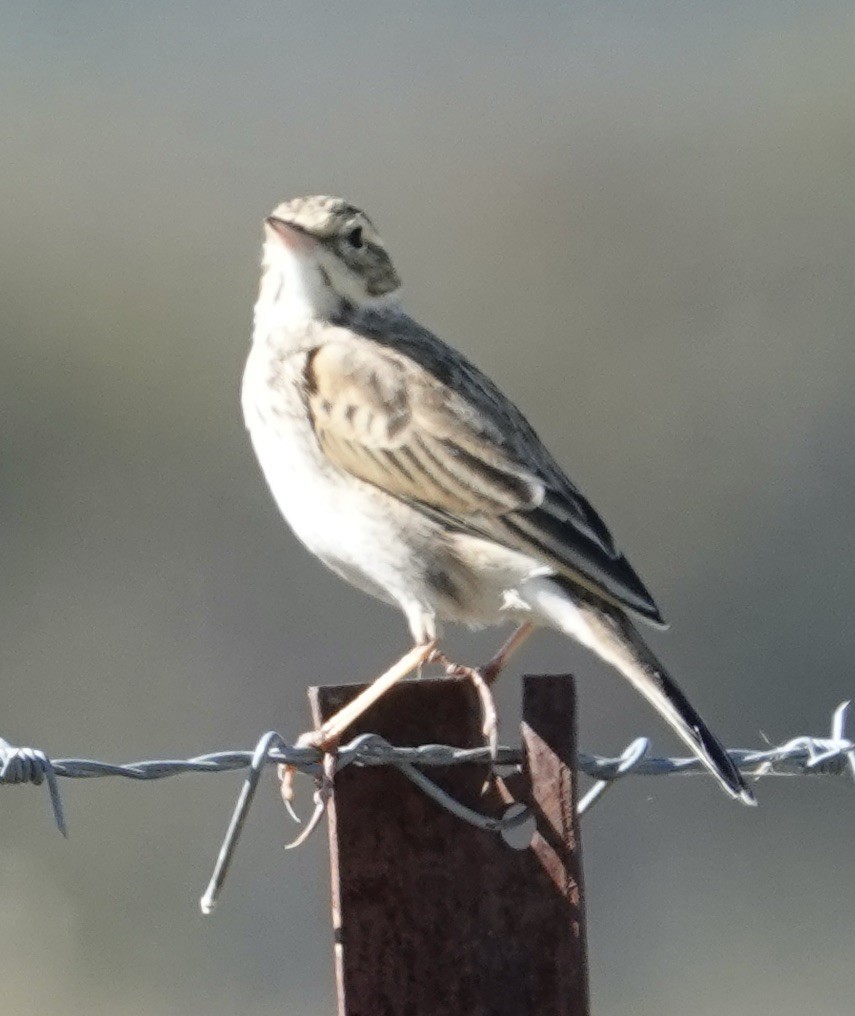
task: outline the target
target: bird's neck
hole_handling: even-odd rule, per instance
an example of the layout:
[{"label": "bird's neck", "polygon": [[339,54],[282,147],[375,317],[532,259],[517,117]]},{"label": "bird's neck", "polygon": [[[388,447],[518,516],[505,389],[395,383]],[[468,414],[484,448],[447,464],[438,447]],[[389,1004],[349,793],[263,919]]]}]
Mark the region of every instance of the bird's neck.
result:
[{"label": "bird's neck", "polygon": [[325,281],[318,272],[296,271],[289,264],[281,262],[266,265],[262,274],[258,297],[255,307],[255,320],[256,332],[281,328],[308,321],[328,319],[335,312],[340,301],[336,293]]},{"label": "bird's neck", "polygon": [[295,271],[286,263],[265,264],[254,312],[255,336],[312,322],[342,324],[364,313],[379,312],[396,312],[401,309],[396,292],[378,297],[366,297],[358,302],[337,292],[320,271]]}]

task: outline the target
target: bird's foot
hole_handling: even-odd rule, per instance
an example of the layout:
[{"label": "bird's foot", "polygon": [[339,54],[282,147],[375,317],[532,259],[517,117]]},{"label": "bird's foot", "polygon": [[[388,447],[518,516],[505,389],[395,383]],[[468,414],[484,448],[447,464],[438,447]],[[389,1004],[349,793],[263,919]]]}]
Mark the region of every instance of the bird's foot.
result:
[{"label": "bird's foot", "polygon": [[[306,828],[289,848],[303,843],[320,821],[332,791],[333,778],[335,767],[335,752],[347,728],[352,724],[391,687],[433,657],[436,645],[434,641],[413,648],[351,701],[323,723],[319,729],[302,734],[295,743],[295,747],[315,747],[324,753],[323,770],[315,795],[315,811]],[[287,810],[295,821],[300,821],[293,809],[293,787],[295,766],[284,764],[278,767],[281,794]]]},{"label": "bird's foot", "polygon": [[[323,739],[319,730],[301,735],[295,743],[295,747],[315,747],[323,752],[322,771],[316,782],[314,797],[315,808],[305,827],[296,838],[285,846],[286,850],[294,849],[306,841],[318,826],[325,813],[328,802],[332,795],[336,761],[336,750],[338,746],[338,739]],[[296,768],[290,765],[279,765],[278,772],[280,783],[280,791],[287,810],[295,821],[300,821],[293,808],[293,779]]]},{"label": "bird's foot", "polygon": [[[305,827],[296,838],[285,846],[286,851],[298,847],[308,839],[317,827],[325,812],[327,804],[332,794],[337,750],[339,738],[323,738],[321,731],[312,731],[301,735],[294,744],[298,748],[314,747],[323,752],[321,775],[317,778],[314,796],[315,807],[311,816]],[[277,772],[280,782],[280,792],[285,806],[293,820],[299,824],[300,820],[293,807],[294,790],[293,786],[296,769],[293,765],[283,764],[278,767]]]},{"label": "bird's foot", "polygon": [[[305,748],[314,747],[324,753],[322,761],[323,774],[318,781],[319,790],[326,781],[331,782],[335,761],[335,753],[339,743],[340,737],[324,737],[321,730],[303,733],[294,743],[294,748]],[[297,771],[295,765],[284,763],[277,766],[277,774],[280,784],[280,793],[288,813],[295,822],[300,823],[300,819],[293,808],[294,790],[294,778]],[[314,818],[310,823],[310,831],[316,826],[317,822]],[[300,842],[309,834],[303,833]],[[296,842],[288,846],[297,846]],[[316,804],[318,795],[316,791]]]}]

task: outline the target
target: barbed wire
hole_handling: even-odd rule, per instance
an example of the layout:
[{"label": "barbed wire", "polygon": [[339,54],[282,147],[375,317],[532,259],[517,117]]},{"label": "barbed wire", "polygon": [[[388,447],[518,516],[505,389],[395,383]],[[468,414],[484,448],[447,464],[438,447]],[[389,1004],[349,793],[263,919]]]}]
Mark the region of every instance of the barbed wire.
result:
[{"label": "barbed wire", "polygon": [[[118,764],[83,758],[51,758],[42,750],[14,746],[0,736],[0,785],[47,783],[54,819],[62,835],[68,835],[58,778],[87,779],[114,776],[147,781],[189,773],[220,772],[248,769],[210,883],[202,899],[203,912],[211,912],[227,873],[263,768],[270,765],[287,766],[317,778],[315,812],[306,829],[290,847],[303,842],[322,816],[334,774],[349,766],[393,766],[431,798],[464,821],[488,831],[505,832],[527,821],[529,812],[513,807],[501,818],[481,814],[458,801],[425,775],[423,769],[473,764],[519,767],[523,760],[522,749],[500,745],[494,757],[489,746],[468,749],[435,743],[409,747],[394,746],[378,734],[362,734],[328,755],[315,748],[288,744],[275,730],[264,734],[253,750],[225,750],[183,759],[160,759]],[[757,779],[770,776],[855,775],[855,742],[845,733],[849,702],[845,701],[833,711],[829,737],[801,735],[779,745],[756,749],[732,749],[727,752],[743,775]],[[611,786],[627,775],[650,776],[708,774],[698,757],[651,757],[648,737],[633,740],[618,757],[578,752],[577,769],[596,781],[578,803],[577,814],[585,814]]]}]

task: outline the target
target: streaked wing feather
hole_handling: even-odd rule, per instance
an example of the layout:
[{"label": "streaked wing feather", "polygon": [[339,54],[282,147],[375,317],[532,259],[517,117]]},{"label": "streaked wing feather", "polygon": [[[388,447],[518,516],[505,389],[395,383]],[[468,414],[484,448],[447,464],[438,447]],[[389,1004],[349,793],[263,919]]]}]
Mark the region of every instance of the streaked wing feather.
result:
[{"label": "streaked wing feather", "polygon": [[340,468],[417,507],[462,532],[485,537],[543,560],[561,575],[656,620],[661,620],[654,602],[634,570],[616,548],[605,524],[557,466],[521,413],[481,374],[447,346],[459,373],[453,380],[411,353],[348,333],[346,341],[328,341],[308,354],[305,372],[308,406],[317,438],[326,456]]},{"label": "streaked wing feather", "polygon": [[492,514],[536,504],[542,495],[541,484],[473,431],[473,426],[451,407],[453,393],[441,389],[419,366],[370,346],[330,342],[314,350],[306,365],[308,403],[315,431],[324,452],[336,465],[398,497],[428,503],[452,515]]}]

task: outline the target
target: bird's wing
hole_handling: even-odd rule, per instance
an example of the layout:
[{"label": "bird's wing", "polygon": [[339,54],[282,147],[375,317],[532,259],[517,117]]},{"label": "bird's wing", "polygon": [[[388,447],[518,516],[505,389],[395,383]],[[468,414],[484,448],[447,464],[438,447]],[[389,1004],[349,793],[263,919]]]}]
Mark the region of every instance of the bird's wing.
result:
[{"label": "bird's wing", "polygon": [[328,339],[308,354],[304,375],[307,401],[314,430],[322,450],[334,465],[435,517],[459,531],[487,538],[543,561],[562,576],[661,624],[660,614],[649,592],[614,544],[605,524],[555,463],[521,413],[478,370],[444,344],[430,347],[429,355],[415,358],[398,348],[382,345],[366,337],[332,331]]}]

